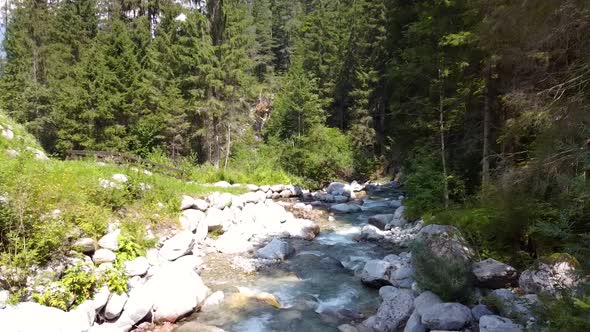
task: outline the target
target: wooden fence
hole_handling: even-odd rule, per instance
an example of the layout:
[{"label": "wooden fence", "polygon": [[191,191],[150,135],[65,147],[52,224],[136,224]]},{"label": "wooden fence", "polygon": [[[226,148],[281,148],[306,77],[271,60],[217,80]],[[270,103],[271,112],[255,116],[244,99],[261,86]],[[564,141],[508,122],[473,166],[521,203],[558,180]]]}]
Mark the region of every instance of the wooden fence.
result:
[{"label": "wooden fence", "polygon": [[143,159],[139,157],[129,154],[117,152],[82,150],[69,150],[67,159],[84,159],[93,158],[98,161],[109,162],[118,164],[131,165],[152,172],[170,176],[180,179],[187,179],[188,177],[185,171],[177,168],[162,164]]}]

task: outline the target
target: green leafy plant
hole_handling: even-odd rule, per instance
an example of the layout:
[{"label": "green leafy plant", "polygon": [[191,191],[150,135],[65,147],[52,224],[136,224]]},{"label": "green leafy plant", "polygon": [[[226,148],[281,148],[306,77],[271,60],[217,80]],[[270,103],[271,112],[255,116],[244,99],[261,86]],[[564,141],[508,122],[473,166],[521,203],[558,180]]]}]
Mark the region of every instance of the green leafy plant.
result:
[{"label": "green leafy plant", "polygon": [[95,290],[99,283],[98,279],[94,273],[92,267],[79,263],[74,266],[66,270],[62,278],[58,281],[51,283],[43,293],[39,294],[33,294],[33,299],[41,304],[59,308],[65,310],[69,310],[73,305],[74,307],[89,299],[93,296]]}]

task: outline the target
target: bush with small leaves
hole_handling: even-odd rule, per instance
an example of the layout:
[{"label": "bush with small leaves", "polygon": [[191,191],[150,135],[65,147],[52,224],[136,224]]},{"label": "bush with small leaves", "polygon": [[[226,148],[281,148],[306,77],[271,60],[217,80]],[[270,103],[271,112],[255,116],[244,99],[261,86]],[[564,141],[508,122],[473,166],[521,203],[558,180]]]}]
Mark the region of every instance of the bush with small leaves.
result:
[{"label": "bush with small leaves", "polygon": [[460,261],[452,261],[448,259],[436,256],[423,243],[414,243],[412,246],[412,261],[415,271],[415,278],[420,288],[431,291],[438,295],[444,300],[450,302],[464,302],[469,300],[472,294],[473,284],[471,273],[471,267],[467,263]]}]

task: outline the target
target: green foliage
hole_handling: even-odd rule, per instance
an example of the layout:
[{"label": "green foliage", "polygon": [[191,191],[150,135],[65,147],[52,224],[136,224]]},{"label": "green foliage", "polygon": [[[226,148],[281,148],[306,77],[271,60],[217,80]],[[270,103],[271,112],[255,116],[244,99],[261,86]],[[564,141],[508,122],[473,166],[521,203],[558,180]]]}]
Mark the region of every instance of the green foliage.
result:
[{"label": "green foliage", "polygon": [[583,289],[577,294],[563,294],[557,298],[545,296],[540,296],[540,300],[541,305],[535,310],[539,318],[540,325],[549,331],[568,331],[577,332],[588,331],[590,328],[590,297],[587,289]]},{"label": "green foliage", "polygon": [[471,272],[471,267],[467,263],[459,261],[452,261],[448,259],[436,256],[423,243],[415,243],[412,247],[412,261],[415,271],[415,278],[418,284],[422,289],[429,290],[441,297],[444,301],[451,302],[462,302],[469,301],[472,294],[473,286]]},{"label": "green foliage", "polygon": [[65,271],[64,275],[59,281],[51,283],[42,294],[33,294],[33,299],[41,304],[59,308],[63,310],[67,310],[78,305],[92,297],[95,289],[98,285],[98,280],[92,268],[79,263]]},{"label": "green foliage", "polygon": [[353,159],[349,141],[346,135],[334,128],[329,128],[322,126],[316,126],[311,129],[308,135],[293,140],[293,147],[285,151],[283,163],[284,167],[289,171],[302,177],[309,180],[309,185],[313,187],[318,187],[325,183],[337,178],[345,178],[352,173]]},{"label": "green foliage", "polygon": [[[406,201],[408,216],[418,218],[427,213],[437,212],[442,209],[444,205],[443,190],[443,177],[442,170],[439,159],[420,150],[414,157],[408,170],[408,175],[404,181],[404,186],[408,193],[408,198]],[[465,190],[463,182],[458,176],[449,175],[447,179],[449,183],[449,197],[452,202],[460,203],[464,200]]]},{"label": "green foliage", "polygon": [[122,265],[118,265],[117,267],[108,269],[102,273],[101,278],[101,282],[105,284],[108,287],[109,291],[114,292],[118,294],[122,294],[128,290],[127,282],[129,278],[122,270]]}]

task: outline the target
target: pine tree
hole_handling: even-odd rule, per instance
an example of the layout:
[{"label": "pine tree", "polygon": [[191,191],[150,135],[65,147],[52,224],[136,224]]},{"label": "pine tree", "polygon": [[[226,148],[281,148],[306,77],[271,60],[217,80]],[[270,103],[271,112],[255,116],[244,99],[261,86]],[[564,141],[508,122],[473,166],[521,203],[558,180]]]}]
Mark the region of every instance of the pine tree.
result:
[{"label": "pine tree", "polygon": [[260,82],[264,81],[265,77],[273,72],[274,68],[275,55],[272,50],[275,44],[273,39],[272,30],[272,25],[273,21],[270,0],[254,0],[252,6],[252,17],[254,22],[255,34],[255,42],[256,42],[253,59],[255,63],[254,73]]}]

